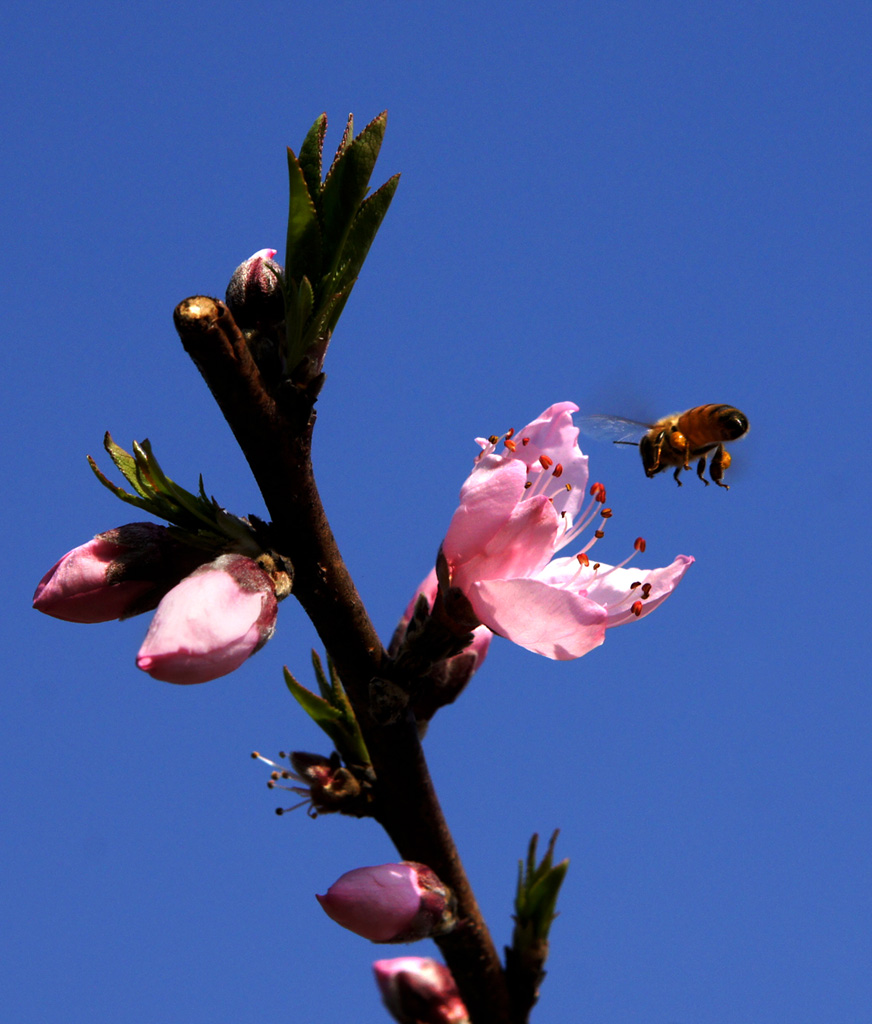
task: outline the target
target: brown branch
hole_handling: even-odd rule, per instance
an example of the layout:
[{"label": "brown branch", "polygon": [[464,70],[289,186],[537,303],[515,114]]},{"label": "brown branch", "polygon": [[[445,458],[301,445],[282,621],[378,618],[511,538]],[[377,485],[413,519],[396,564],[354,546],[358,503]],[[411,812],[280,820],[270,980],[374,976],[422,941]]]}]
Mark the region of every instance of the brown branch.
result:
[{"label": "brown branch", "polygon": [[497,951],[482,917],[434,791],[413,719],[406,714],[387,724],[370,710],[372,683],[391,679],[392,667],[339,552],[316,488],[310,457],[315,401],[323,378],[298,386],[286,380],[274,394],[268,393],[243,337],[224,303],[202,296],[187,299],[175,309],[174,321],[185,348],[204,377],[249,464],[271,516],[272,543],[294,566],[294,593],[309,616],[335,664],[359,720],[378,777],[375,815],[404,859],[426,863],[457,896],[461,925],[437,941],[475,1024],[509,1024],[511,1017],[505,979]]}]

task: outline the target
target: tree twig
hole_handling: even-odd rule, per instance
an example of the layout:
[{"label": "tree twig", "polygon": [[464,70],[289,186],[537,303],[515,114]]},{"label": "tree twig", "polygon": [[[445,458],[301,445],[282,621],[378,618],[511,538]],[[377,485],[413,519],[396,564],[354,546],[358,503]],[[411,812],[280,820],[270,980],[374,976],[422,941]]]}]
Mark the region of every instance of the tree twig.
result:
[{"label": "tree twig", "polygon": [[360,722],[377,777],[375,815],[404,859],[426,863],[456,893],[461,924],[456,930],[437,941],[475,1024],[509,1024],[511,1017],[507,987],[499,957],[479,909],[435,793],[411,714],[384,723],[371,709],[372,683],[391,678],[392,667],[341,557],[318,494],[311,463],[311,440],[315,417],[314,406],[323,378],[317,377],[302,387],[286,380],[274,394],[268,392],[241,333],[224,303],[201,295],[181,302],[173,317],[182,342],[210,388],[253,472],[271,517],[271,539],[277,551],[290,560],[295,572],[294,591],[334,662]]}]

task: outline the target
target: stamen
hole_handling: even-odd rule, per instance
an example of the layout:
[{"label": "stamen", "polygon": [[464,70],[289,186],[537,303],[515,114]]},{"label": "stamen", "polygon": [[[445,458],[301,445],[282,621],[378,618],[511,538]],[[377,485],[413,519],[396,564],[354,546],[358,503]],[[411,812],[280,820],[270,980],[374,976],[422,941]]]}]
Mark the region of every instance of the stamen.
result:
[{"label": "stamen", "polygon": [[504,446],[510,451],[514,453],[517,447],[516,443],[507,437],[504,440]]},{"label": "stamen", "polygon": [[[260,760],[274,769],[270,774],[267,786],[270,790],[279,789],[293,793],[304,798],[299,803],[287,808],[276,808],[275,813],[280,816],[304,806],[308,808],[307,813],[312,817],[317,817],[319,812],[314,806],[312,789],[313,781],[294,771],[283,767],[270,759],[265,757],[255,750],[251,755],[252,759]],[[302,786],[291,786],[280,784],[279,780],[294,780],[303,784]],[[281,751],[278,756],[284,760],[288,755],[285,751]]]},{"label": "stamen", "polygon": [[645,552],[646,548],[646,541],[641,537],[637,537],[634,543],[634,547],[636,551]]},{"label": "stamen", "polygon": [[552,474],[554,478],[559,478],[563,472],[563,468],[562,464],[558,463],[555,467]]},{"label": "stamen", "polygon": [[281,766],[275,762],[265,757],[258,752],[254,750],[251,754],[251,758],[260,760],[270,766],[277,769],[281,769]]},{"label": "stamen", "polygon": [[[624,567],[628,562],[634,558],[639,548],[634,546],[634,551],[626,558],[621,562],[613,566],[599,578],[602,579],[609,575],[616,570]],[[647,586],[649,593],[651,588],[650,584],[642,584],[641,581],[635,581],[630,586],[631,592],[642,585],[643,600],[648,596],[645,590]],[[582,551],[588,550],[595,540],[591,540]],[[597,535],[602,536],[602,531],[597,531]]]},{"label": "stamen", "polygon": [[[310,800],[304,800],[288,808],[276,808],[275,811],[276,815],[281,816],[286,813],[294,811],[300,807],[304,806],[310,802]],[[316,817],[318,813],[316,813],[309,816]]]},{"label": "stamen", "polygon": [[[537,461],[542,471],[537,472],[533,481],[528,480],[525,485],[526,489],[531,485],[533,489],[527,497],[543,492],[547,492],[551,486],[552,477],[561,475],[555,472],[550,474],[548,471],[554,462],[548,455],[541,455]],[[532,465],[527,467],[527,472],[528,476],[532,475],[533,470],[537,468],[536,462]],[[559,467],[561,474],[563,467]],[[553,501],[553,496],[548,499]]]},{"label": "stamen", "polygon": [[607,519],[612,517],[613,513],[612,508],[604,508],[599,513],[602,518]]},{"label": "stamen", "polygon": [[634,616],[639,617],[642,611],[642,602],[638,600],[633,603],[631,610]]},{"label": "stamen", "polygon": [[577,520],[561,539],[560,547],[564,547],[583,532],[594,518],[596,513],[595,508],[596,500],[594,499],[580,511]]}]

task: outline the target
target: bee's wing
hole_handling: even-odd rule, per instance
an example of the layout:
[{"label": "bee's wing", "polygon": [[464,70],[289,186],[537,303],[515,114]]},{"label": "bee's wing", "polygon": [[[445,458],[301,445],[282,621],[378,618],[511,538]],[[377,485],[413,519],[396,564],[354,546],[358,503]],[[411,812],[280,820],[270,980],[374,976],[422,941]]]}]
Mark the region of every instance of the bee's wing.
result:
[{"label": "bee's wing", "polygon": [[620,417],[593,414],[588,416],[575,417],[574,421],[583,435],[599,440],[618,442],[626,441],[631,442],[638,442],[644,434],[650,429],[650,425],[639,421]]}]

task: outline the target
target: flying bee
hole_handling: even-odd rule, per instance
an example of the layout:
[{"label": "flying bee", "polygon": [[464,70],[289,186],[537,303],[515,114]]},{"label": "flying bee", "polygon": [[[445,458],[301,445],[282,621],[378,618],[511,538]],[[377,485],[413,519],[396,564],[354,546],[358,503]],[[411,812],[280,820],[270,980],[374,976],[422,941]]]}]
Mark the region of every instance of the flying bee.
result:
[{"label": "flying bee", "polygon": [[[731,457],[723,445],[745,435],[749,428],[748,418],[735,407],[722,404],[707,404],[665,417],[652,424],[616,417],[598,415],[583,417],[578,420],[581,431],[595,437],[611,437],[616,444],[638,444],[646,476],[650,478],[669,468],[675,467],[674,478],[681,487],[680,471],[690,469],[691,460],[697,460],[696,473],[706,485],[710,482],[703,477],[707,458],[711,454],[709,473],[711,480],[719,486],[729,489],[723,482],[724,471],[731,465]],[[627,439],[642,431],[642,435],[637,441]]]}]

